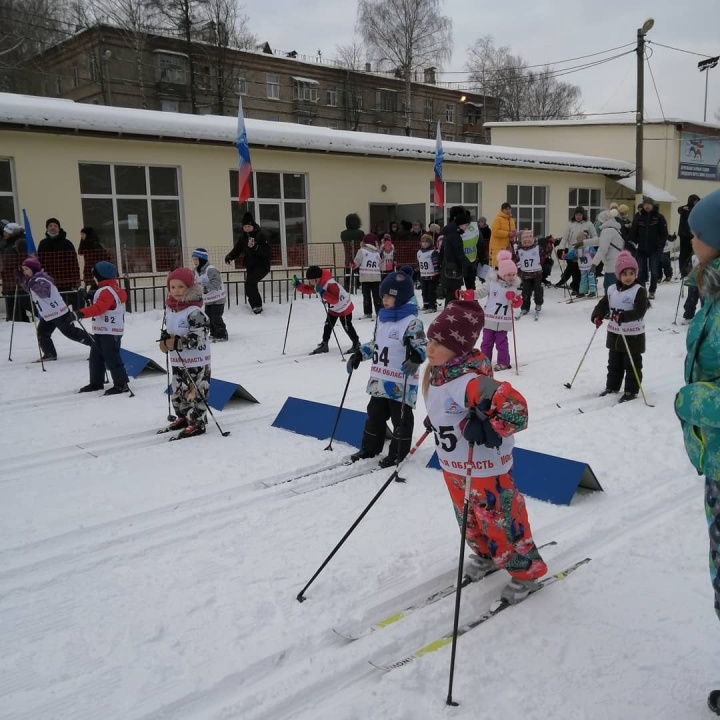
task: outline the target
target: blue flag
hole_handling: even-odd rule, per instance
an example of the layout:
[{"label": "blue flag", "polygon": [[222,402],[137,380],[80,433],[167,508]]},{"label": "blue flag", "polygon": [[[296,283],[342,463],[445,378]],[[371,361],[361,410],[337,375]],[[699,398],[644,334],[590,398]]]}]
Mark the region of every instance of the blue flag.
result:
[{"label": "blue flag", "polygon": [[27,247],[27,251],[28,255],[35,255],[37,252],[32,233],[29,220],[25,209],[22,210],[23,217],[23,221],[25,232],[25,238]]}]

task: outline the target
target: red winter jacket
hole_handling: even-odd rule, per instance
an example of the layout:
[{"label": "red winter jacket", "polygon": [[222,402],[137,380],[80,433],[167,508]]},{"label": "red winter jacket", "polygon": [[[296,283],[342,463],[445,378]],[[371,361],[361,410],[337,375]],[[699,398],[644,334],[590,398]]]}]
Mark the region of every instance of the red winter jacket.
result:
[{"label": "red winter jacket", "polygon": [[[93,304],[87,307],[82,308],[77,312],[85,318],[94,317],[115,309],[116,303],[113,295],[109,292],[101,292],[98,296],[97,301]],[[104,287],[110,287],[115,291],[122,303],[127,302],[127,294],[118,284],[117,279],[108,279],[100,282],[98,286],[101,290]]]},{"label": "red winter jacket", "polygon": [[328,306],[328,314],[332,316],[344,316],[351,315],[354,309],[352,301],[345,310],[338,312],[331,308],[340,300],[340,286],[332,277],[331,272],[323,268],[321,277],[318,281],[318,287],[323,292],[319,292],[307,283],[301,283],[296,289],[303,294],[309,295],[318,292],[321,298]]}]

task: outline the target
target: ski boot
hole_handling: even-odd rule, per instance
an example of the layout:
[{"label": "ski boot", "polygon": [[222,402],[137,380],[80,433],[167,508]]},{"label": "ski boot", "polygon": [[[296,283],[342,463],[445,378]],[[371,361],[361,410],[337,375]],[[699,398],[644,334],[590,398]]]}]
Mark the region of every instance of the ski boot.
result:
[{"label": "ski boot", "polygon": [[720,690],[712,690],[707,698],[707,702],[709,709],[717,715],[720,715]]},{"label": "ski boot", "polygon": [[127,384],[122,386],[113,386],[103,393],[103,396],[110,396],[117,395],[129,392],[129,388]]},{"label": "ski boot", "polygon": [[388,456],[384,457],[379,461],[378,466],[379,468],[383,469],[395,466],[397,463],[397,459],[388,455]]},{"label": "ski boot", "polygon": [[625,392],[621,397],[618,402],[623,403],[631,401],[636,399],[637,397],[637,393],[635,393]]},{"label": "ski boot", "polygon": [[346,355],[349,355],[357,351],[361,351],[361,342],[357,341],[348,349],[345,352]]},{"label": "ski boot", "polygon": [[527,580],[523,580],[513,577],[507,585],[501,590],[501,599],[510,604],[516,604],[527,598],[529,594],[538,588],[538,581],[534,579]]},{"label": "ski boot", "polygon": [[327,342],[322,342],[313,350],[308,354],[313,355],[321,354],[329,352],[329,346]]},{"label": "ski boot", "polygon": [[608,389],[610,388],[606,388],[600,393],[599,393],[598,397],[604,397],[610,394],[615,394],[619,392],[618,390]]},{"label": "ski boot", "polygon": [[83,393],[94,392],[98,391],[103,390],[104,385],[96,385],[91,383],[82,387],[78,390],[78,394]]},{"label": "ski boot", "polygon": [[498,363],[494,366],[493,370],[496,372],[507,370],[512,368],[510,364],[502,364]]},{"label": "ski boot", "polygon": [[539,320],[540,314],[541,314],[542,306],[536,305],[535,307],[534,318],[536,321]]},{"label": "ski boot", "polygon": [[349,459],[345,464],[352,464],[360,460],[372,458],[375,456],[362,449],[361,449],[356,452],[350,455]]},{"label": "ski boot", "polygon": [[471,554],[464,568],[464,576],[468,577],[471,583],[482,579],[491,571],[495,568],[493,558],[476,554]]},{"label": "ski boot", "polygon": [[520,317],[527,315],[529,313],[529,309],[525,309],[523,308],[520,313]]},{"label": "ski boot", "polygon": [[174,420],[168,427],[158,430],[156,434],[163,434],[171,432],[185,428],[189,425],[186,417],[181,416]]},{"label": "ski boot", "polygon": [[180,440],[204,434],[206,431],[205,425],[188,425],[176,436],[170,438],[170,441]]}]

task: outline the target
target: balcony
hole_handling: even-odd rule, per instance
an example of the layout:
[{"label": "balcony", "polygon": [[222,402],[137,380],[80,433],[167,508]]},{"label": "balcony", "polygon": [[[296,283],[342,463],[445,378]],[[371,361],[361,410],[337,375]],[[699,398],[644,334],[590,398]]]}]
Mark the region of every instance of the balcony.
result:
[{"label": "balcony", "polygon": [[318,115],[319,107],[317,101],[296,98],[293,100],[292,111],[294,114],[314,117]]},{"label": "balcony", "polygon": [[159,80],[156,84],[156,89],[158,94],[176,99],[187,99],[188,95],[188,87],[186,83],[171,81],[173,80]]},{"label": "balcony", "polygon": [[379,125],[393,127],[403,123],[404,119],[402,113],[396,110],[385,110],[376,108],[368,111],[369,121]]},{"label": "balcony", "polygon": [[476,123],[464,123],[462,126],[462,134],[464,135],[479,136],[484,134],[484,129],[482,123],[478,122]]}]

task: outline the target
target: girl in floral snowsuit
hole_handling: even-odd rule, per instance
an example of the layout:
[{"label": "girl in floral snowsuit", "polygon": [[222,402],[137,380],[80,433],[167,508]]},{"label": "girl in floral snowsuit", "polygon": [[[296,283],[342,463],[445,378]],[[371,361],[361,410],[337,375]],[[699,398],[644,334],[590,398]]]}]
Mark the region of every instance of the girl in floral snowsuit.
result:
[{"label": "girl in floral snowsuit", "polygon": [[[693,250],[700,262],[694,273],[704,302],[689,327],[686,341],[687,353],[685,364],[685,385],[676,396],[675,411],[682,424],[686,453],[699,474],[705,474],[705,509],[709,531],[710,559],[710,574],[715,597],[714,604],[716,612],[720,618],[720,577],[718,573],[720,566],[720,190],[716,190],[695,205],[689,216]],[[708,704],[711,710],[720,715],[720,690],[713,690],[708,697]]]},{"label": "girl in floral snowsuit", "polygon": [[478,580],[496,566],[507,570],[513,578],[503,590],[502,597],[510,602],[520,602],[537,586],[537,579],[546,574],[547,568],[533,540],[523,496],[517,489],[511,475],[512,465],[513,434],[527,427],[527,405],[525,399],[508,383],[493,380],[490,360],[474,347],[484,324],[483,311],[475,301],[457,301],[449,303],[428,329],[427,357],[429,364],[423,383],[427,412],[426,427],[434,431],[439,462],[460,524],[462,520],[469,443],[474,442],[470,503],[466,541],[475,554],[471,556],[467,574]]}]

